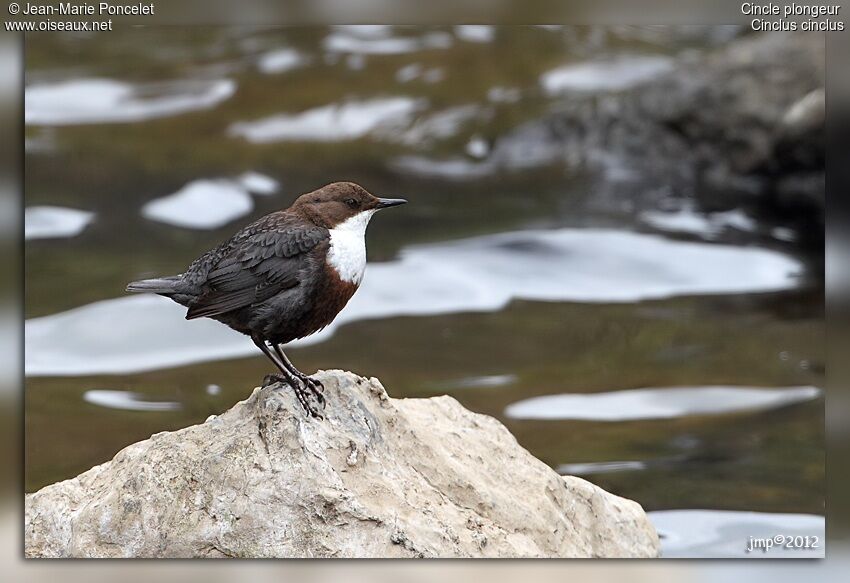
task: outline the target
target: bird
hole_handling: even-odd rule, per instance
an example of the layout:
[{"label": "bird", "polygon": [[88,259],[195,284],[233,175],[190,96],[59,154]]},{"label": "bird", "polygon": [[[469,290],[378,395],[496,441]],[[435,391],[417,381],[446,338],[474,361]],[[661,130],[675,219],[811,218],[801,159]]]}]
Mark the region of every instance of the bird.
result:
[{"label": "bird", "polygon": [[280,346],[319,331],[331,323],[352,297],[362,282],[366,265],[365,233],[370,220],[377,211],[407,203],[405,199],[376,197],[354,182],[335,182],[298,197],[288,208],[271,213],[242,228],[233,236],[197,258],[181,274],[130,282],[125,289],[129,292],[152,293],[167,297],[187,308],[186,319],[212,318],[249,337],[280,372],[266,376],[263,386],[279,381],[289,385],[306,412],[313,417],[323,417],[311,402],[311,397],[324,409],[326,404],[321,381],[299,371],[286,356]]}]

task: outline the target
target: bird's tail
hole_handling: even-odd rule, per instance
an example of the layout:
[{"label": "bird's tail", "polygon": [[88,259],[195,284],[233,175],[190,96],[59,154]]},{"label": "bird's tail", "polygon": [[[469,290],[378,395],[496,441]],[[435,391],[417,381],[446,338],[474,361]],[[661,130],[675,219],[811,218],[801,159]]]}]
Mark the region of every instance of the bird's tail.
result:
[{"label": "bird's tail", "polygon": [[174,293],[178,284],[181,279],[180,275],[167,277],[148,279],[132,282],[127,285],[126,291],[130,292],[151,293]]}]

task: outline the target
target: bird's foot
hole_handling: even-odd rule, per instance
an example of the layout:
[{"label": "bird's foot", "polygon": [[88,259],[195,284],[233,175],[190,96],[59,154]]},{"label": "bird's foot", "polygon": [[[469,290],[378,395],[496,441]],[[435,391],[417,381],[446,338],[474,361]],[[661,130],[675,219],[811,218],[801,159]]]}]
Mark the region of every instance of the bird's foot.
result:
[{"label": "bird's foot", "polygon": [[306,388],[308,388],[317,401],[322,406],[323,410],[326,406],[326,400],[323,394],[324,392],[324,386],[322,382],[317,379],[305,375],[301,380],[304,384]]},{"label": "bird's foot", "polygon": [[262,388],[278,383],[288,384],[293,390],[299,402],[304,409],[311,417],[323,419],[324,418],[315,407],[311,404],[310,399],[311,395],[315,397],[319,404],[324,408],[325,406],[325,399],[321,393],[323,388],[321,383],[309,377],[289,379],[279,374],[269,374],[264,377]]},{"label": "bird's foot", "polygon": [[262,388],[265,388],[273,384],[278,383],[287,383],[288,385],[288,380],[284,377],[280,375],[276,374],[268,374],[263,378]]},{"label": "bird's foot", "polygon": [[307,413],[313,418],[324,419],[324,417],[313,405],[310,401],[311,392],[317,397],[317,401],[324,407],[324,399],[320,394],[316,395],[313,388],[308,385],[308,383],[299,379],[304,384],[301,386],[297,386],[293,385],[293,389],[300,403]]},{"label": "bird's foot", "polygon": [[323,394],[324,392],[324,386],[322,382],[316,378],[307,375],[296,370],[292,372],[312,394],[323,409],[326,407],[326,400]]}]

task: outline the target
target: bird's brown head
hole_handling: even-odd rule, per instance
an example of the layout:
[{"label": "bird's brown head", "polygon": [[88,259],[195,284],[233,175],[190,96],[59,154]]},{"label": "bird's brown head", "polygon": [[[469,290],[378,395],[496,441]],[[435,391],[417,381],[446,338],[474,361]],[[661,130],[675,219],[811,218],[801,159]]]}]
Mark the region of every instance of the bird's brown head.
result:
[{"label": "bird's brown head", "polygon": [[364,229],[372,215],[378,210],[406,203],[405,199],[392,199],[376,197],[360,186],[351,182],[335,182],[299,197],[291,206],[291,210],[297,212],[310,220],[315,224],[329,229],[333,229],[340,225],[356,223],[355,228],[361,224]]}]

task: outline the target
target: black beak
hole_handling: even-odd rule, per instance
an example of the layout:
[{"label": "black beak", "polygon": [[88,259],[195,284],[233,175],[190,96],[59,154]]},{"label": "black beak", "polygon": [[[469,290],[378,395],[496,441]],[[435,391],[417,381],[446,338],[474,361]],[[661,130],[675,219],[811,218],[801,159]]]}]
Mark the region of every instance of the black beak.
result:
[{"label": "black beak", "polygon": [[408,201],[404,199],[399,199],[379,198],[377,203],[376,209],[382,209],[400,205],[408,203]]}]

